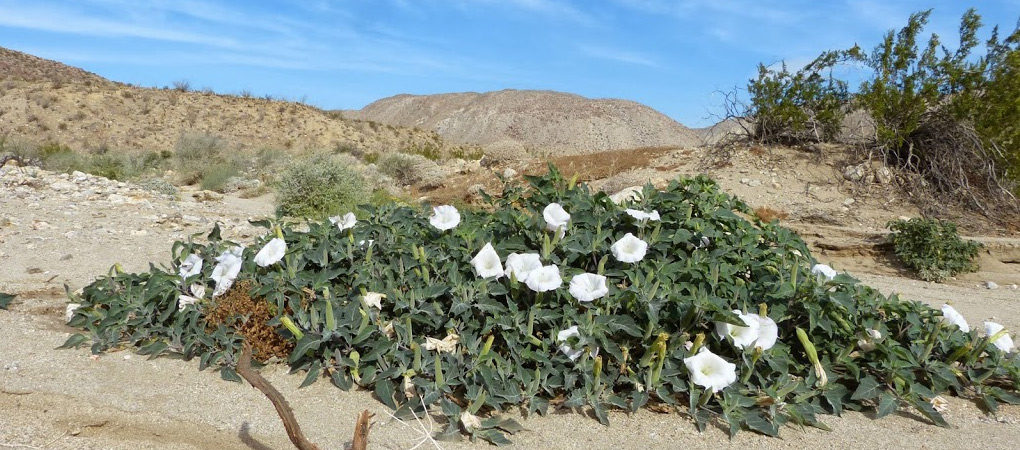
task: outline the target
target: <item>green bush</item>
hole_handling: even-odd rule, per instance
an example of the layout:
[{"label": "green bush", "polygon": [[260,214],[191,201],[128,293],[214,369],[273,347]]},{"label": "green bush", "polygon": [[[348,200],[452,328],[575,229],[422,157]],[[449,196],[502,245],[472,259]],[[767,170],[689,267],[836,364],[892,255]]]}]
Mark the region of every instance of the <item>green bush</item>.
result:
[{"label": "green bush", "polygon": [[343,159],[328,155],[320,155],[291,163],[282,173],[276,185],[277,193],[276,200],[278,212],[286,215],[319,219],[352,211],[357,204],[365,200],[368,194],[367,185],[361,174]]},{"label": "green bush", "polygon": [[240,171],[236,164],[225,162],[211,165],[205,168],[201,172],[201,180],[200,185],[201,189],[206,190],[220,192],[224,192],[225,188],[232,179],[240,174]]},{"label": "green bush", "polygon": [[435,162],[417,154],[393,153],[387,153],[379,158],[377,165],[381,172],[393,178],[398,182],[405,185],[419,185],[426,188],[438,187],[444,179],[445,173]]},{"label": "green bush", "polygon": [[973,272],[979,269],[976,260],[981,244],[974,241],[963,241],[958,234],[955,224],[949,221],[917,218],[889,222],[887,226],[892,232],[888,239],[893,243],[895,252],[901,261],[916,272],[922,280],[940,282],[960,273]]},{"label": "green bush", "polygon": [[[662,192],[646,186],[641,203],[618,206],[607,195],[567,181],[552,167],[548,176],[528,178],[530,187],[509,185],[481,211],[463,210],[453,228],[432,224],[432,210],[395,205],[365,206],[348,229],[326,221],[291,226],[261,222],[275,230],[253,246],[239,251],[214,228],[206,243],[175,242],[171,270],[153,266],[145,273],[114,272],[84,288],[69,325],[86,330],[67,339],[66,348],[89,343],[95,352],[128,347],[142,354],[199,359],[199,368],[218,367],[223,378],[240,381],[233,368],[245,338],[256,348],[278,338],[293,371],[307,371],[303,386],[325,378],[341,389],[366,388],[397,413],[442,413],[449,421],[438,437],[469,436],[501,444],[521,426],[496,414],[507,409],[546,415],[551,407],[586,408],[604,424],[611,409],[633,412],[649,404],[685,411],[699,430],[718,425],[734,434],[743,429],[774,436],[786,426],[824,427],[819,414],[868,409],[880,418],[905,407],[941,426],[949,425],[931,401],[948,392],[974,396],[993,412],[1000,402],[1019,403],[1020,361],[997,340],[945,323],[941,312],[922,303],[884,295],[845,274],[814,275],[809,247],[795,234],[777,224],[745,219],[753,212],[706,177],[675,180]],[[531,274],[505,275],[512,253],[532,255],[542,267]],[[545,216],[566,224],[565,233],[550,231]],[[312,174],[329,160],[302,166],[301,175]],[[273,327],[264,333],[240,335],[255,324]],[[231,267],[238,267],[236,282],[219,277]],[[250,323],[253,311],[271,311],[257,324]],[[627,207],[650,213],[637,218],[623,210]],[[222,312],[232,304],[242,305],[224,320]],[[196,271],[184,281],[177,271]],[[222,296],[201,295],[218,289]]]}]

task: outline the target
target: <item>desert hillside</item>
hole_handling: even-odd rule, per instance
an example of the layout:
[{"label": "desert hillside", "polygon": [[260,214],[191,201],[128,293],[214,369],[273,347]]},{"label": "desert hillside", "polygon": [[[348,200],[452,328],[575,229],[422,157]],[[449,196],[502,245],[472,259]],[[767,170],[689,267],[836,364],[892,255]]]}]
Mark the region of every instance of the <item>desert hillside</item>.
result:
[{"label": "desert hillside", "polygon": [[113,82],[78,68],[0,47],[0,136],[37,143],[58,143],[76,150],[131,149],[159,150],[170,149],[184,133],[205,133],[217,135],[237,149],[266,148],[302,150],[309,149],[356,148],[369,152],[397,151],[409,148],[442,148],[446,145],[436,133],[395,127],[367,121],[347,120],[340,115],[300,103],[250,95],[221,95],[208,90],[194,91],[185,80],[163,89],[137,87]]},{"label": "desert hillside", "polygon": [[696,133],[679,123],[647,106],[632,101],[613,99],[590,99],[577,95],[559,92],[523,90],[503,90],[498,92],[425,95],[399,95],[379,100],[358,111],[350,112],[351,117],[394,125],[433,130],[448,141],[475,144],[496,150],[523,150],[535,156],[595,153],[601,151],[648,147],[677,147],[698,145],[702,141]]}]

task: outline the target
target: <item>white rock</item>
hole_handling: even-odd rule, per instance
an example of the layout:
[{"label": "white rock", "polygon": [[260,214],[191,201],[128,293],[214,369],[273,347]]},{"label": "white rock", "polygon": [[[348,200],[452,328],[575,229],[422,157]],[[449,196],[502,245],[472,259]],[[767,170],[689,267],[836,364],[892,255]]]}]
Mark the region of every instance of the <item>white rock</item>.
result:
[{"label": "white rock", "polygon": [[517,171],[511,168],[506,168],[503,172],[503,177],[507,179],[513,178],[517,175]]},{"label": "white rock", "polygon": [[998,289],[998,284],[990,280],[985,282],[985,287],[990,290]]},{"label": "white rock", "polygon": [[121,204],[125,203],[128,199],[124,196],[119,194],[112,194],[108,195],[107,200],[108,201],[112,204]]},{"label": "white rock", "polygon": [[57,191],[70,191],[76,189],[76,185],[68,181],[59,180],[50,184],[50,189]]}]

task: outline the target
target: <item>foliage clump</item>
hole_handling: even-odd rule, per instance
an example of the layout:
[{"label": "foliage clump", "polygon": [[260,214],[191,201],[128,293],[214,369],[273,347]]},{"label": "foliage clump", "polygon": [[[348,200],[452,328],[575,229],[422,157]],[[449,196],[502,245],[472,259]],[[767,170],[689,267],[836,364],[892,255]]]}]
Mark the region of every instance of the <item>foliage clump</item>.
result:
[{"label": "foliage clump", "polygon": [[901,261],[917,273],[922,280],[928,281],[941,282],[960,273],[973,272],[978,270],[977,257],[981,244],[971,240],[964,241],[960,238],[955,223],[943,220],[915,218],[907,220],[890,221],[887,226],[892,232],[889,237],[894,246],[895,253]]},{"label": "foliage clump", "polygon": [[[1019,402],[1020,369],[1016,357],[978,333],[945,323],[941,311],[917,302],[887,297],[847,275],[818,269],[803,240],[777,223],[754,219],[748,206],[724,193],[707,177],[674,180],[663,192],[646,185],[640,203],[617,206],[607,195],[567,181],[553,169],[548,176],[528,177],[529,187],[508,184],[499,198],[485,196],[488,208],[474,212],[437,208],[432,218],[418,208],[390,204],[363,207],[358,214],[307,224],[307,232],[279,226],[252,250],[221,239],[216,227],[205,244],[178,241],[172,248],[174,267],[134,274],[114,272],[84,288],[70,325],[86,330],[69,338],[67,347],[91,343],[94,353],[127,345],[144,354],[200,358],[200,368],[219,365],[222,376],[232,380],[243,337],[226,323],[210,332],[209,315],[225,297],[205,297],[234,266],[238,280],[230,290],[267,305],[274,315],[267,323],[294,346],[287,361],[294,370],[308,371],[303,386],[325,377],[340,389],[369,388],[386,405],[403,413],[421,413],[422,404],[450,419],[440,437],[469,436],[501,444],[521,426],[496,414],[511,408],[545,415],[550,409],[586,407],[604,424],[611,409],[633,412],[649,404],[688,412],[699,430],[714,422],[733,434],[744,428],[775,437],[784,424],[825,428],[818,415],[870,409],[880,418],[905,405],[942,427],[948,424],[932,404],[941,393],[974,395],[993,411],[999,402]],[[774,342],[746,341],[753,313],[763,328],[772,323]],[[520,275],[525,259],[535,258],[534,275]],[[713,362],[702,370],[691,369],[694,357]],[[513,275],[502,272],[517,253]]]},{"label": "foliage clump", "polygon": [[[915,188],[946,201],[961,202],[991,217],[1009,217],[1017,208],[1015,194],[1020,193],[1020,104],[1020,26],[1003,39],[996,27],[984,43],[977,36],[982,25],[980,15],[972,8],[963,15],[959,29],[960,44],[954,51],[944,46],[938,34],[932,34],[926,44],[919,41],[932,10],[914,13],[900,31],[890,30],[869,55],[855,46],[851,50],[828,51],[796,73],[790,73],[784,65],[778,70],[759,65],[759,76],[748,83],[750,103],[744,108],[731,97],[729,106],[747,127],[748,136],[757,142],[794,145],[823,141],[838,141],[846,112],[859,110],[872,120],[874,135],[865,142],[869,155],[878,154],[887,162],[921,175]],[[848,82],[832,77],[833,67],[848,62],[862,65],[869,74],[856,90],[848,91]],[[975,50],[983,46],[986,52],[982,57],[975,54]]]},{"label": "foliage clump", "polygon": [[360,173],[344,159],[329,155],[320,155],[291,162],[283,171],[276,185],[277,191],[276,201],[278,213],[293,216],[320,219],[350,211],[359,203],[364,201],[368,193],[366,182]]}]

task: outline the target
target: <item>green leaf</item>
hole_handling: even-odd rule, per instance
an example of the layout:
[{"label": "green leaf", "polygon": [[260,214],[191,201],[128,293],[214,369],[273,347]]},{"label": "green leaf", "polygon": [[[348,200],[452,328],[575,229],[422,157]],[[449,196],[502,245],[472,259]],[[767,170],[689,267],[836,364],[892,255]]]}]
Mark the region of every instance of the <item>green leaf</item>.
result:
[{"label": "green leaf", "polygon": [[506,418],[499,422],[499,423],[496,427],[512,435],[524,430],[525,428],[520,423],[515,420],[511,418]]},{"label": "green leaf", "polygon": [[0,309],[6,310],[16,296],[11,294],[4,293],[0,293]]},{"label": "green leaf", "polygon": [[881,392],[879,404],[877,409],[876,418],[884,417],[895,411],[898,405],[898,400],[895,395],[888,392]]},{"label": "green leaf", "polygon": [[496,429],[483,429],[475,432],[473,437],[480,438],[494,445],[498,446],[511,445],[512,443],[502,432]]},{"label": "green leaf", "polygon": [[753,411],[747,413],[744,418],[744,422],[750,430],[772,437],[778,436],[779,431],[777,426],[771,421],[762,416],[759,412]]},{"label": "green leaf", "polygon": [[870,376],[863,378],[855,391],[851,397],[851,400],[866,400],[878,397],[881,390],[878,382],[873,377]]},{"label": "green leaf", "polygon": [[298,342],[295,346],[294,350],[290,353],[289,362],[293,364],[302,358],[310,351],[317,350],[321,344],[321,339],[318,337],[310,334],[306,334]]},{"label": "green leaf", "polygon": [[75,333],[68,338],[61,346],[57,347],[57,349],[64,349],[73,348],[77,347],[89,339],[88,337],[80,333]]},{"label": "green leaf", "polygon": [[380,378],[375,381],[375,394],[382,402],[393,410],[398,409],[394,397],[395,392],[393,383],[390,379]]},{"label": "green leaf", "polygon": [[235,369],[227,366],[223,366],[220,370],[220,375],[223,380],[235,382],[243,382],[242,378],[236,373]]},{"label": "green leaf", "polygon": [[939,426],[948,428],[949,424],[939,412],[937,412],[929,401],[916,396],[911,396],[907,401],[926,417]]},{"label": "green leaf", "polygon": [[309,368],[307,374],[305,378],[299,387],[299,389],[311,385],[317,381],[321,374],[322,367],[320,361],[314,361]]}]

